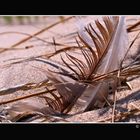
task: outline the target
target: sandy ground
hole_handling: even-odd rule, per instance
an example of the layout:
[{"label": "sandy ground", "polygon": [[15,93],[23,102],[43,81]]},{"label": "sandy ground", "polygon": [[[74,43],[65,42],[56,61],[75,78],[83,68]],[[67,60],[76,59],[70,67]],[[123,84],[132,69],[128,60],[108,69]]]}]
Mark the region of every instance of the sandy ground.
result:
[{"label": "sandy ground", "polygon": [[[36,62],[25,62],[21,64],[18,64],[7,67],[3,67],[7,64],[13,61],[16,61],[13,59],[26,58],[27,58],[44,54],[53,52],[55,51],[55,47],[51,45],[45,43],[35,38],[33,38],[28,41],[16,47],[19,48],[24,48],[28,46],[34,46],[34,47],[27,49],[11,50],[0,53],[0,89],[13,87],[14,86],[27,83],[32,82],[36,83],[44,80],[48,78],[47,77],[44,72],[41,71],[33,67],[34,66],[40,67],[45,69],[46,65],[44,63]],[[61,20],[57,17],[53,16],[54,17],[48,17],[48,19],[43,24],[23,25],[0,25],[0,50],[3,48],[9,48],[14,44],[26,37],[27,36],[22,34],[11,33],[1,34],[4,32],[20,32],[32,35],[33,34],[59,20]],[[74,37],[72,34],[71,36],[64,39],[64,36],[77,31],[77,24],[78,24],[75,19],[72,19],[67,22],[60,24],[57,25],[45,32],[44,32],[36,37],[45,39],[47,41],[52,41],[52,38],[56,38],[54,39],[59,42],[63,42],[67,44],[74,41]],[[68,119],[68,121],[75,122],[96,122],[97,118],[99,119],[99,115],[98,111],[92,111],[90,112],[89,112],[74,116]],[[124,97],[131,95],[129,94],[137,93],[138,94],[140,89],[139,84],[139,79],[136,79],[130,82],[134,90],[130,91],[126,90],[117,95],[120,100],[122,100],[126,98]],[[140,16],[126,16],[126,25],[128,26],[140,20]],[[100,20],[101,16],[85,16],[81,18],[85,23],[86,24],[98,18],[99,18]],[[130,55],[129,53],[130,58],[134,55],[139,48],[139,41],[137,41],[131,50]],[[13,98],[19,95],[9,95],[7,96],[0,96],[0,101],[4,101],[8,98]],[[129,35],[129,37],[130,43],[136,34],[137,33],[133,33]],[[111,112],[108,111],[106,115],[102,117],[107,116],[107,114]]]}]

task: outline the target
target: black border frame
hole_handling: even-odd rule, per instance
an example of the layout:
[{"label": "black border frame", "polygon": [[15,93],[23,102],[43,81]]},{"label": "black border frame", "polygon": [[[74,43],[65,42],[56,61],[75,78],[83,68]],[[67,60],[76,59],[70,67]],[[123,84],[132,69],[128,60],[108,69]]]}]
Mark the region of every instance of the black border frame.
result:
[{"label": "black border frame", "polygon": [[[76,3],[77,2],[67,1],[63,2],[57,1],[52,1],[52,3],[51,4],[46,2],[44,3],[36,1],[37,2],[30,3],[25,1],[23,2],[19,1],[19,2],[8,1],[8,3],[2,4],[1,8],[0,9],[0,14],[3,15],[140,15],[140,7],[138,3],[133,1],[133,4],[131,1],[125,2],[124,0],[124,5],[122,2],[116,1],[112,1],[107,3],[107,1],[98,1],[96,0],[96,3],[95,3],[91,1],[85,1],[81,1]],[[109,131],[113,129],[117,129],[116,135],[118,135],[118,130],[123,130],[122,133],[130,128],[134,130],[138,130],[140,127],[140,123],[111,123],[113,124],[107,123],[100,124],[96,123],[57,123],[46,123],[42,124],[38,123],[32,124],[34,123],[28,124],[30,123],[24,124],[26,123],[0,123],[0,133],[4,132],[9,133],[12,129],[12,131],[16,131],[15,135],[20,134],[20,139],[24,135],[26,131],[30,134],[32,131],[34,135],[38,133],[44,135],[43,137],[47,138],[50,132],[55,136],[56,131],[62,132],[58,135],[63,135],[63,130],[69,134],[66,138],[68,138],[72,135],[74,139],[74,135],[80,131],[80,135],[85,134],[90,134],[94,138],[96,134],[97,131],[100,131],[99,135],[104,135],[100,133],[102,131],[107,131],[107,134],[111,132]],[[130,4],[129,6],[126,4]],[[4,129],[9,129],[7,130]]]}]

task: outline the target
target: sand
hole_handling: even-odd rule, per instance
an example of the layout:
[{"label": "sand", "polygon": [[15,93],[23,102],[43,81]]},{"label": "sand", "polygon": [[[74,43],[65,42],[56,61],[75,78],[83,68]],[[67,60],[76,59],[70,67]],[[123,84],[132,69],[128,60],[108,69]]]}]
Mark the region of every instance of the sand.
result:
[{"label": "sand", "polygon": [[[46,74],[38,69],[33,67],[34,66],[44,69],[47,67],[44,63],[36,62],[26,62],[9,66],[8,67],[4,67],[5,65],[15,61],[15,59],[27,58],[53,52],[55,51],[55,47],[53,45],[47,44],[35,38],[32,38],[26,42],[16,47],[19,48],[25,48],[28,46],[34,46],[28,49],[11,50],[0,53],[0,89],[13,87],[14,86],[18,85],[32,82],[37,83],[46,79],[48,79],[47,78]],[[46,27],[59,20],[61,20],[57,17],[53,16],[54,17],[48,17],[48,20],[44,21],[46,22],[42,24],[24,25],[0,25],[0,45],[0,49],[5,48],[10,48],[12,45],[26,37],[26,35],[22,35],[13,33],[8,34],[1,34],[3,32],[20,32],[32,35],[33,34]],[[75,34],[71,34],[71,35],[64,39],[64,35],[65,36],[70,33],[75,33],[77,30],[77,24],[78,24],[75,19],[72,19],[67,22],[60,24],[59,24],[45,32],[44,32],[36,37],[45,39],[47,41],[52,41],[52,38],[55,38],[56,41],[61,42],[68,44],[70,43],[68,42],[74,42],[74,38]],[[111,114],[111,109],[108,109],[104,115],[99,116],[99,110],[92,111],[78,115],[76,115],[67,119],[68,121],[73,122],[96,122],[96,121],[106,117],[111,116],[108,114]],[[122,91],[117,95],[119,100],[122,100],[126,98],[129,100],[134,98],[132,96],[137,94],[137,100],[138,102],[140,97],[139,94],[140,89],[139,85],[140,79],[136,79],[130,82],[133,88],[130,92],[130,90],[126,90]],[[128,26],[140,20],[140,16],[126,16],[126,25]],[[136,53],[139,48],[139,40],[137,40],[130,52],[129,55],[129,60]],[[100,20],[101,16],[84,16],[82,18],[85,23],[86,24],[98,18],[99,18]],[[20,94],[24,94],[26,93],[22,92],[19,94],[13,94],[6,96],[0,96],[0,101],[4,101],[8,99],[14,98],[18,96],[20,96]],[[135,36],[137,32],[129,34],[129,38],[130,42]],[[139,121],[139,117],[136,119],[130,119],[125,121]],[[126,97],[130,96],[128,95],[132,95],[130,99]],[[125,101],[121,104],[125,105],[126,101]],[[60,46],[56,46],[56,48],[58,47]]]}]

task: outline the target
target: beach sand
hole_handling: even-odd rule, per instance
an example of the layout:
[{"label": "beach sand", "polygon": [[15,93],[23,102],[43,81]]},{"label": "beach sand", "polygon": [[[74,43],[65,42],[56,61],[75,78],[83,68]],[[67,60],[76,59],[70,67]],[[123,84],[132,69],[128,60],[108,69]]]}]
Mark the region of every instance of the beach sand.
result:
[{"label": "beach sand", "polygon": [[[46,69],[46,64],[34,61],[11,65],[9,66],[8,64],[15,61],[19,58],[19,60],[31,57],[42,55],[48,53],[54,52],[60,46],[56,46],[44,43],[36,38],[33,38],[17,46],[17,50],[8,50],[4,52],[0,53],[0,89],[14,87],[14,86],[29,83],[37,83],[46,79],[47,79],[45,72],[41,71],[33,66],[38,67],[42,69]],[[31,35],[46,27],[47,27],[56,22],[60,20],[57,16],[48,17],[44,24],[22,25],[0,25],[0,52],[4,48],[9,48],[16,43],[29,35]],[[74,44],[74,40],[75,34],[68,35],[77,31],[77,23],[75,18],[73,18],[68,21],[57,25],[42,33],[37,36],[38,37],[46,40],[52,42],[53,38],[59,43],[64,42],[62,43],[70,44],[70,42]],[[111,116],[112,109],[106,109],[105,113],[99,114],[105,109],[100,109],[83,113],[81,114],[75,115],[67,119],[68,121],[73,122],[94,122]],[[139,88],[140,81],[140,77],[129,82],[132,86],[132,90],[125,90],[118,93],[117,98],[122,104],[122,106],[126,106],[129,101],[133,99],[134,96],[137,97],[136,103],[139,104],[140,95],[140,86]],[[16,94],[12,94],[3,96],[0,96],[0,101],[4,101],[10,99],[20,96],[22,94],[31,94],[27,92],[20,91]],[[133,24],[139,20],[140,20],[140,16],[126,16],[126,26]],[[139,45],[139,38],[135,43],[130,51],[129,56],[130,60],[140,48]],[[96,19],[100,19],[102,16],[97,16],[87,16],[81,17],[85,24],[92,22]],[[139,114],[137,117],[133,117],[123,121],[129,121],[127,122],[133,121],[135,122],[140,120]],[[129,33],[129,41],[131,42],[135,36],[139,32]],[[20,32],[25,33],[24,34],[13,33],[15,32]],[[4,32],[14,32],[10,33],[1,34]],[[27,49],[22,49],[22,48],[30,47]],[[53,58],[57,60],[57,56]],[[126,101],[122,100],[126,98]],[[64,36],[70,35],[67,37]]]}]

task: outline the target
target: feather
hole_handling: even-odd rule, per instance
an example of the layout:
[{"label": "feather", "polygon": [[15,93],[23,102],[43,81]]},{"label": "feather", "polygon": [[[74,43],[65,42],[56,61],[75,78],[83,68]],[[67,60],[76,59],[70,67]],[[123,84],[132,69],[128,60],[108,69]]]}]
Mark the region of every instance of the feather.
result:
[{"label": "feather", "polygon": [[[68,113],[71,109],[78,98],[83,93],[86,88],[86,85],[82,83],[80,83],[66,76],[59,75],[55,73],[52,73],[48,71],[47,73],[48,79],[49,79],[53,82],[55,87],[56,87],[57,90],[59,95],[60,95],[62,101],[60,105],[60,102],[59,104],[61,108],[61,110],[57,110],[56,107],[51,107],[62,113]],[[55,101],[56,100],[53,100],[53,104]],[[46,100],[47,102],[47,99]]]},{"label": "feather", "polygon": [[[95,32],[93,28],[87,30],[93,40],[94,43],[96,48],[101,46],[99,44],[95,43],[95,39],[97,38],[100,42],[102,45],[102,50],[103,50],[99,55],[99,51],[97,51],[98,55],[98,59],[96,65],[93,69],[93,70],[89,76],[89,78],[94,74],[102,75],[112,71],[120,68],[120,65],[127,51],[128,47],[128,37],[124,21],[124,17],[112,17],[111,19],[105,16],[104,21],[106,27],[103,27],[103,25],[101,25],[99,21],[96,21],[96,24],[101,33],[100,37],[96,35],[96,37],[95,38],[95,34],[94,37],[93,39],[92,30],[95,33]],[[87,92],[85,89],[85,91],[77,101],[77,105],[79,101],[80,100],[85,99],[86,102],[85,103],[81,108],[82,111],[86,111],[91,109],[94,106],[102,107],[105,103],[104,97],[105,98],[107,98],[109,91],[109,85],[110,81],[106,81],[98,84],[95,86],[88,86],[87,88]],[[117,85],[117,80],[115,79],[111,84],[112,88],[115,88],[111,91],[114,92]],[[81,41],[83,41],[82,38],[81,36]],[[103,42],[105,43],[103,45],[102,41]],[[101,38],[102,35],[102,39]],[[85,98],[86,96],[86,100]]]},{"label": "feather", "polygon": [[[78,40],[76,39],[77,44],[82,55],[84,59],[78,58],[69,54],[70,53],[64,53],[70,62],[67,62],[62,56],[61,59],[65,66],[61,65],[62,64],[57,64],[51,60],[35,59],[36,60],[45,63],[58,70],[58,72],[54,72],[50,70],[46,70],[46,74],[49,80],[53,82],[54,85],[58,92],[49,92],[51,96],[40,96],[46,101],[47,105],[31,101],[21,102],[11,107],[8,111],[13,118],[22,113],[24,117],[31,114],[35,112],[39,114],[40,113],[45,115],[50,114],[64,113],[73,112],[74,108],[79,106],[77,112],[82,112],[90,110],[96,107],[103,107],[109,92],[114,92],[117,87],[117,75],[112,78],[104,80],[100,80],[100,83],[95,83],[94,80],[95,77],[114,71],[120,68],[120,66],[124,58],[129,46],[128,43],[128,37],[127,32],[125,26],[125,21],[124,17],[113,16],[115,17],[103,17],[103,23],[97,20],[95,21],[96,29],[90,24],[87,26],[80,25],[81,27],[78,33]],[[23,116],[21,115],[18,117],[20,118]],[[113,89],[110,91],[110,87]],[[72,63],[72,65],[69,64]],[[46,86],[47,91],[48,90]]]},{"label": "feather", "polygon": [[109,86],[111,84],[112,91],[110,92],[114,92],[117,86],[117,78],[107,80],[102,82],[98,84],[92,83],[95,76],[105,74],[120,68],[120,64],[124,57],[128,48],[128,39],[127,32],[125,26],[125,21],[124,17],[113,16],[115,17],[103,17],[103,21],[102,25],[97,19],[95,22],[98,30],[95,30],[91,24],[83,29],[83,25],[80,23],[81,29],[78,34],[79,41],[76,39],[79,48],[85,60],[86,61],[82,61],[78,58],[67,53],[66,52],[66,56],[74,66],[73,67],[61,57],[62,61],[68,69],[74,73],[73,78],[67,75],[62,72],[57,74],[47,72],[48,78],[54,82],[59,94],[64,97],[63,104],[63,111],[70,107],[79,105],[81,102],[80,112],[89,110],[94,107],[102,107],[105,103],[105,101],[110,91]]},{"label": "feather", "polygon": [[8,119],[14,121],[18,121],[18,120],[29,116],[29,120],[31,118],[30,115],[32,116],[33,115],[48,116],[52,115],[57,114],[57,112],[53,110],[49,107],[43,103],[39,102],[36,100],[29,99],[27,100],[21,101],[15,104],[14,104],[6,109],[8,114],[9,114],[9,115]]},{"label": "feather", "polygon": [[[103,106],[110,91],[109,87],[113,88],[111,92],[114,92],[117,86],[117,76],[113,79],[108,79],[97,84],[93,82],[95,76],[102,75],[110,72],[120,68],[120,65],[127,51],[128,47],[128,39],[127,32],[125,26],[125,21],[124,17],[113,16],[115,17],[103,17],[103,23],[97,20],[95,22],[97,28],[96,31],[90,23],[86,28],[82,26],[82,30],[79,31],[78,36],[79,41],[76,39],[77,44],[83,56],[84,60],[80,60],[80,59],[65,52],[67,59],[73,64],[73,66],[62,57],[61,59],[65,66],[58,66],[51,61],[52,60],[47,60],[47,64],[52,66],[56,68],[59,72],[54,72],[46,69],[47,78],[52,81],[58,92],[59,93],[50,93],[53,98],[49,97],[41,96],[44,98],[51,109],[56,110],[62,113],[68,113],[71,109],[80,104],[80,112],[87,111],[95,107],[103,107]],[[69,71],[72,71],[71,75]]]}]

